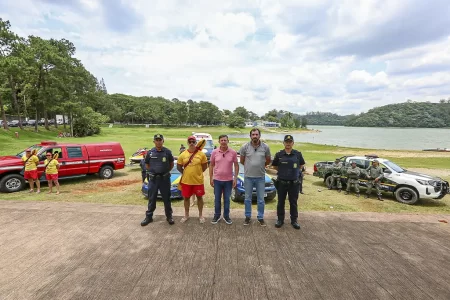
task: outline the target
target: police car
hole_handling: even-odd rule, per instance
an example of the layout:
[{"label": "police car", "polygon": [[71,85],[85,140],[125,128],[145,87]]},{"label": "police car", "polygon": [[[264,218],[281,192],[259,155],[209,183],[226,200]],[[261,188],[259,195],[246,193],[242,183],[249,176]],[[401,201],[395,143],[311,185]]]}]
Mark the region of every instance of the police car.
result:
[{"label": "police car", "polygon": [[[244,166],[239,162],[239,175],[238,175],[236,188],[232,189],[231,200],[235,202],[240,202],[244,201],[245,197],[244,176]],[[274,199],[277,193],[272,179],[265,173],[265,184],[264,199],[269,201]],[[252,194],[252,200],[256,200],[257,195],[254,187]]]},{"label": "police car", "polygon": [[213,140],[211,134],[205,133],[197,133],[193,132],[192,135],[196,137],[197,142],[202,139],[204,139],[206,142],[202,150],[202,152],[204,152],[208,160],[209,163],[212,151],[216,148]]},{"label": "police car", "polygon": [[[171,178],[170,176],[171,182],[171,188],[170,186],[171,194],[171,199],[182,199],[181,191],[179,190],[178,189],[178,184],[181,178],[181,174],[180,173],[177,169],[177,160],[174,161],[174,166],[171,171]],[[142,185],[141,191],[145,198],[148,198],[148,183],[147,178],[144,183]],[[161,198],[161,195],[159,191],[158,192],[157,198]]]},{"label": "police car", "polygon": [[[380,158],[375,155],[369,155],[365,156],[345,156],[341,158],[341,162],[345,165],[341,178],[343,184],[346,184],[347,180],[346,170],[354,161],[361,170],[359,185],[367,187],[366,170],[375,159],[379,161],[380,165],[384,172],[384,177],[381,181],[381,189],[393,193],[397,201],[407,204],[415,204],[421,199],[442,199],[445,195],[449,193],[449,183],[441,178],[415,172],[409,171],[386,159]],[[331,183],[331,169],[329,168],[330,162],[319,162],[314,164],[314,171],[313,175],[324,179],[325,184],[329,187]]]}]

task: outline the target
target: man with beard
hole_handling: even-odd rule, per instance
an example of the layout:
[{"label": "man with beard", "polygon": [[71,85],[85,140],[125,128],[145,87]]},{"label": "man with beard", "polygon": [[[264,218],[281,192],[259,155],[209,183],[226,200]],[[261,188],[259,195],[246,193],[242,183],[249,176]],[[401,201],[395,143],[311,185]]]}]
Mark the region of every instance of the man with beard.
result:
[{"label": "man with beard", "polygon": [[259,129],[253,128],[250,132],[251,141],[243,145],[240,150],[240,161],[244,166],[244,178],[245,198],[244,202],[245,206],[245,218],[244,225],[249,225],[251,221],[252,207],[252,196],[253,188],[255,188],[257,197],[257,220],[261,226],[266,226],[264,219],[264,212],[265,204],[264,200],[265,184],[265,166],[269,165],[271,161],[271,155],[269,146],[263,142],[260,141],[261,134]]}]

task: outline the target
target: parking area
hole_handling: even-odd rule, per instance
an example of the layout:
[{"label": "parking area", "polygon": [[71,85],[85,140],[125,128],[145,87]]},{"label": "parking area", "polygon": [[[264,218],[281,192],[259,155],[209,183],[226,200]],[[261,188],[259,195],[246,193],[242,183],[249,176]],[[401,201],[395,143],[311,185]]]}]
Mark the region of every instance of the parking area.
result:
[{"label": "parking area", "polygon": [[[300,216],[301,231],[294,230],[288,223],[280,229],[274,228],[275,212],[267,212],[267,227],[261,227],[255,223],[250,226],[242,226],[243,210],[232,210],[233,225],[227,225],[222,222],[216,225],[198,223],[193,209],[192,218],[185,224],[179,224],[182,208],[175,208],[175,225],[169,226],[166,222],[159,202],[154,222],[144,228],[139,225],[146,207],[102,204],[6,201],[0,202],[0,299],[450,299],[450,225],[450,215],[302,212]],[[206,210],[206,216],[212,216],[212,210]]]}]

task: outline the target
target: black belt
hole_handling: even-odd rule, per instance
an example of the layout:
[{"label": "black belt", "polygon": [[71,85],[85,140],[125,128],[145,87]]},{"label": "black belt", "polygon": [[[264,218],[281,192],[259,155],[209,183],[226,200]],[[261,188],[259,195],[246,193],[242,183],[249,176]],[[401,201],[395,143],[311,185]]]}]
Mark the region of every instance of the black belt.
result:
[{"label": "black belt", "polygon": [[170,172],[166,173],[155,173],[153,174],[149,173],[148,175],[150,180],[163,179],[170,177]]}]

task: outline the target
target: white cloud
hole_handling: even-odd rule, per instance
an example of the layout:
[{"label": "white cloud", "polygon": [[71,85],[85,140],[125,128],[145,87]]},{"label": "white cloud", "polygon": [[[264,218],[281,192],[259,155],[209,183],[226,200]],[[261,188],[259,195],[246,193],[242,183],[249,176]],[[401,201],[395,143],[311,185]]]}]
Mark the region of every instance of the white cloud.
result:
[{"label": "white cloud", "polygon": [[[62,2],[52,1],[0,1],[3,18],[12,21],[12,30],[25,37],[31,34],[49,38],[67,38],[76,44],[78,57],[95,76],[104,78],[109,92],[186,99],[211,101],[222,109],[232,109],[242,105],[260,115],[272,109],[281,109],[301,113],[320,110],[344,113],[353,113],[384,104],[402,102],[406,99],[425,100],[446,98],[450,96],[448,74],[450,70],[450,27],[438,22],[439,29],[420,25],[421,19],[417,12],[405,5],[405,1],[370,0],[366,1],[290,0],[209,1],[155,0],[114,1],[126,6],[129,26],[123,30],[111,27],[115,10],[109,10],[107,15],[103,6],[111,2],[86,0]],[[436,4],[427,4],[432,12],[438,10],[445,4],[445,0],[436,0]],[[406,35],[395,31],[397,27],[412,29],[415,34]],[[430,31],[419,32],[421,27],[438,33],[431,39],[426,39]],[[399,18],[411,20],[395,27]]]}]

